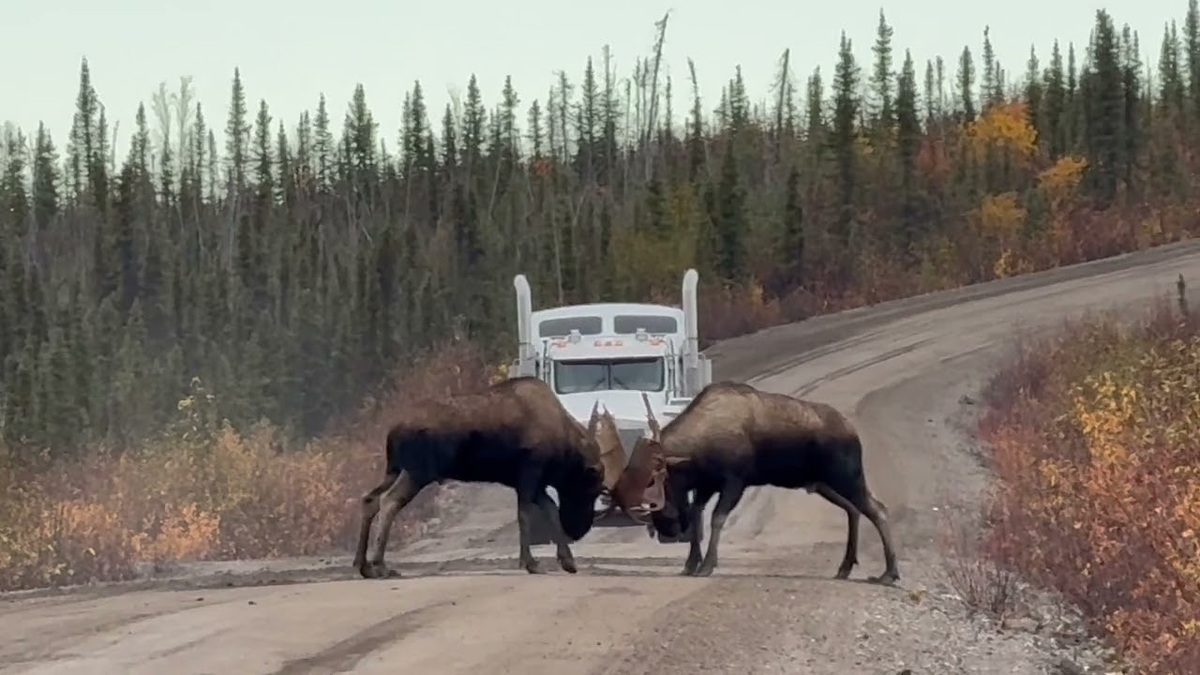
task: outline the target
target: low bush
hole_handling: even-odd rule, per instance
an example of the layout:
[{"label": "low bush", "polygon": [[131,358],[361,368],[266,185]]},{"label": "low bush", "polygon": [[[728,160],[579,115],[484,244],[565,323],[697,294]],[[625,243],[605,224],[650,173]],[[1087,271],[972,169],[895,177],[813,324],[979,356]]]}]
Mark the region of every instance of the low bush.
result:
[{"label": "low bush", "polygon": [[1146,673],[1200,673],[1200,444],[1200,323],[1165,300],[1140,322],[1129,325],[1107,315],[1072,323],[1062,335],[1023,344],[1016,359],[994,376],[987,393],[988,409],[979,426],[999,480],[988,518],[994,526],[983,546],[995,562],[1020,570],[1030,581],[1058,590]]}]

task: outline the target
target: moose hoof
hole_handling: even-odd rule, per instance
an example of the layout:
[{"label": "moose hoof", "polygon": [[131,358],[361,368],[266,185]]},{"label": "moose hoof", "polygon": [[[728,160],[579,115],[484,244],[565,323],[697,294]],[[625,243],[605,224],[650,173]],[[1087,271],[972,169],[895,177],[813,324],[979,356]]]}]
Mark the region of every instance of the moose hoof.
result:
[{"label": "moose hoof", "polygon": [[715,565],[710,565],[702,564],[693,574],[693,576],[702,577],[708,577],[712,575],[715,570]]},{"label": "moose hoof", "polygon": [[573,558],[558,557],[558,561],[562,569],[569,574],[577,574],[577,567]]},{"label": "moose hoof", "polygon": [[399,576],[396,572],[387,568],[386,564],[382,561],[373,561],[362,565],[359,569],[360,574],[363,578],[370,579],[378,579]]},{"label": "moose hoof", "polygon": [[539,561],[535,559],[531,559],[523,562],[522,565],[529,574],[543,574],[544,572]]},{"label": "moose hoof", "polygon": [[842,568],[839,568],[835,575],[835,579],[843,580],[848,579],[851,571],[851,567],[846,567]]},{"label": "moose hoof", "polygon": [[873,576],[868,578],[869,583],[892,586],[899,580],[899,575],[895,572],[886,572],[879,576]]}]

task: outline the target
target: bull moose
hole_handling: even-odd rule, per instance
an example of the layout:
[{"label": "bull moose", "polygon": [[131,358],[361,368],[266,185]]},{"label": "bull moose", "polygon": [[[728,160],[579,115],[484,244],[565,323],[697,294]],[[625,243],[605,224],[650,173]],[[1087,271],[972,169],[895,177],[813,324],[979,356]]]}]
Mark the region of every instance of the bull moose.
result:
[{"label": "bull moose", "polygon": [[[762,391],[743,383],[719,382],[708,385],[678,416],[661,429],[646,401],[651,436],[639,439],[613,491],[614,503],[628,512],[652,504],[651,525],[665,538],[689,537],[690,547],[683,575],[709,576],[717,567],[719,539],[727,517],[750,486],[772,486],[816,492],[848,514],[848,541],[836,578],[846,579],[857,561],[858,524],[862,513],[873,523],[883,541],[886,571],[872,582],[892,584],[900,579],[885,506],[871,494],[865,482],[860,438],[846,416],[827,404]],[[701,518],[706,504],[715,495],[720,495],[712,513],[710,539],[702,560],[700,546],[703,536]],[[694,499],[689,502],[687,494],[694,490]]]},{"label": "bull moose", "polygon": [[[531,575],[542,572],[530,549],[532,518],[537,508],[547,517],[561,567],[570,574],[577,571],[569,543],[583,538],[594,524],[594,501],[616,481],[604,471],[608,454],[624,451],[622,447],[601,449],[600,438],[610,438],[608,434],[598,434],[601,416],[596,405],[586,429],[567,412],[545,382],[534,377],[517,377],[495,384],[483,391],[412,404],[387,434],[385,480],[362,498],[362,523],[354,564],[364,579],[388,576],[384,558],[389,532],[398,513],[428,484],[449,480],[498,483],[513,488],[517,493],[520,563]],[[557,508],[545,488],[553,485],[560,501]]]}]

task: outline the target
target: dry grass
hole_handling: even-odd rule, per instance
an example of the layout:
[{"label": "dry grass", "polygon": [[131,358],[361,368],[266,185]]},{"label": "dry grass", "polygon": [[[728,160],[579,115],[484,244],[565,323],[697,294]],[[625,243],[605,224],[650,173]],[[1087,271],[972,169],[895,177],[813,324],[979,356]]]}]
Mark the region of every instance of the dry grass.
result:
[{"label": "dry grass", "polygon": [[987,555],[987,526],[992,525],[985,508],[977,515],[964,508],[945,508],[941,510],[941,533],[942,569],[946,579],[962,601],[971,610],[981,612],[1001,623],[1019,610],[1020,599],[1019,573]]},{"label": "dry grass", "polygon": [[[995,564],[1020,571],[1030,581],[1058,591],[1085,614],[1093,628],[1109,635],[1129,659],[1149,673],[1200,673],[1200,460],[1200,321],[1178,309],[1187,305],[1163,300],[1140,322],[1129,326],[1105,315],[1070,324],[1061,335],[1022,345],[1017,358],[995,376],[987,393],[988,410],[979,426],[999,481],[987,515],[991,526],[981,548]],[[966,583],[985,587],[989,580],[976,574]],[[999,590],[971,591],[986,598]]]}]

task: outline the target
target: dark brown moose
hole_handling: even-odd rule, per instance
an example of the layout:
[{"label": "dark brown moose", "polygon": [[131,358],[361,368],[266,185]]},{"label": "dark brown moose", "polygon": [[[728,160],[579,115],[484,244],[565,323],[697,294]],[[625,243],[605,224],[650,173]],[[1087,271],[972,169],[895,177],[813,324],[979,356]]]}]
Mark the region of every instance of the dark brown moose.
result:
[{"label": "dark brown moose", "polygon": [[[722,527],[749,486],[772,486],[816,492],[848,513],[848,537],[844,557],[835,577],[845,579],[857,563],[858,524],[862,513],[873,523],[883,542],[886,570],[872,581],[891,584],[900,579],[885,506],[871,495],[865,481],[860,438],[848,419],[830,405],[762,391],[743,383],[719,382],[708,385],[678,416],[661,429],[646,400],[651,437],[639,439],[613,491],[613,501],[632,516],[650,505],[652,526],[666,539],[688,536],[690,547],[683,575],[708,576],[716,569]],[[719,496],[712,513],[710,540],[702,560],[700,547],[704,532],[701,518],[706,504],[715,495]],[[690,503],[687,496],[692,489],[696,493]]]},{"label": "dark brown moose", "polygon": [[[624,452],[623,447],[601,449],[598,433],[601,417],[595,406],[587,429],[568,413],[545,382],[532,377],[506,379],[481,392],[419,402],[408,407],[386,436],[386,479],[362,498],[362,523],[354,564],[364,579],[389,576],[384,560],[388,536],[397,514],[427,485],[448,480],[499,483],[517,491],[520,564],[530,573],[542,572],[530,549],[532,518],[538,508],[548,519],[562,570],[575,574],[576,566],[569,544],[588,534],[595,520],[594,507],[597,498],[606,491],[605,461],[611,453]],[[560,501],[557,509],[546,488],[553,486]]]}]

